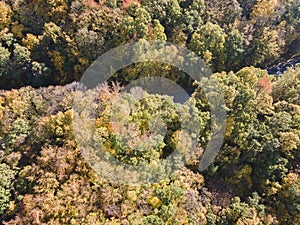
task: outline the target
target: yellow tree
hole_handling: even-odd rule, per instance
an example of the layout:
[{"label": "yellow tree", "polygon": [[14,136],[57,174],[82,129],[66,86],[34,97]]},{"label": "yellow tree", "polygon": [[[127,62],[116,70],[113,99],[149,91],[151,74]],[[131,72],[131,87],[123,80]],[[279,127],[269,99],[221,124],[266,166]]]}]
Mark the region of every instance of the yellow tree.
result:
[{"label": "yellow tree", "polygon": [[257,65],[266,65],[271,62],[277,59],[280,55],[282,48],[284,45],[284,41],[280,39],[280,38],[276,30],[269,30],[271,29],[266,27],[263,30],[262,36],[258,39],[256,45],[254,55],[253,54],[254,60],[254,64]]},{"label": "yellow tree", "polygon": [[65,20],[68,15],[68,10],[69,8],[68,1],[64,0],[48,0],[49,7],[50,9],[48,13],[48,14],[51,18],[51,22],[52,21],[56,23],[59,23],[64,20]]},{"label": "yellow tree", "polygon": [[9,5],[8,6],[5,2],[1,1],[0,4],[0,30],[1,30],[8,27],[11,22],[12,11]]},{"label": "yellow tree", "polygon": [[258,0],[256,4],[253,7],[250,16],[253,22],[254,22],[259,18],[263,18],[267,19],[271,17],[275,12],[276,6],[278,5],[278,1],[276,0]]}]

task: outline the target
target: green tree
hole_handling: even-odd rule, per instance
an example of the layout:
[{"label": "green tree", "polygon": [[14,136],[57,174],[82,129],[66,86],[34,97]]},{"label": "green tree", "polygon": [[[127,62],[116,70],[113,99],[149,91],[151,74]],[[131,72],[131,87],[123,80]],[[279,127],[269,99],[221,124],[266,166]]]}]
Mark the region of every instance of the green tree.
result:
[{"label": "green tree", "polygon": [[300,211],[299,207],[300,189],[300,182],[299,175],[295,173],[289,173],[283,180],[283,182],[279,192],[278,193],[279,199],[280,197],[280,202],[277,202],[277,203],[279,210],[279,218],[281,222],[281,223],[298,224],[300,221],[299,213]]},{"label": "green tree", "polygon": [[226,59],[225,61],[226,69],[229,70],[229,69],[232,70],[240,69],[239,67],[241,63],[241,59],[243,55],[244,51],[244,41],[243,34],[242,34],[237,30],[233,30],[235,31],[230,32],[226,37],[225,43],[224,43]]},{"label": "green tree", "polygon": [[[274,88],[272,90],[272,95],[274,99],[275,102],[280,101],[284,101],[298,105],[300,104],[300,97],[299,93],[300,87],[300,68],[293,69],[289,68],[283,75],[279,77],[277,82],[274,84]],[[290,87],[288,88],[285,87]]]},{"label": "green tree", "polygon": [[[225,38],[225,34],[222,28],[216,24],[213,24],[209,22],[202,26],[201,26],[199,30],[193,34],[191,41],[189,44],[189,48],[197,54],[202,57],[203,57],[206,62],[211,64],[213,72],[214,71],[220,71],[224,69],[224,62],[225,58],[224,51]],[[206,57],[208,51],[211,55],[211,63],[209,58]]]},{"label": "green tree", "polygon": [[147,39],[149,32],[149,24],[151,21],[151,17],[147,10],[141,6],[142,5],[135,3],[131,3],[126,9],[126,13],[127,11],[128,15],[124,20],[123,27],[122,25],[122,30],[125,36],[127,36],[127,39],[138,39],[142,38]]},{"label": "green tree", "polygon": [[282,51],[282,47],[284,43],[280,38],[276,30],[271,30],[268,28],[264,28],[262,35],[257,41],[254,51],[253,60],[254,65],[268,65],[272,62],[279,58],[280,55]]},{"label": "green tree", "polygon": [[[11,191],[14,178],[15,178],[16,172],[10,168],[11,167],[4,163],[1,163],[0,166],[0,173],[1,177],[0,184],[0,214],[1,215],[3,215],[8,206],[11,199]],[[0,222],[2,218],[1,216],[0,216]]]},{"label": "green tree", "polygon": [[[48,68],[42,63],[37,62],[32,60],[31,50],[22,45],[12,33],[8,33],[1,36],[2,42],[0,48],[2,52],[0,67],[1,74],[0,78],[2,81],[0,86],[3,88],[18,87],[30,84],[33,85],[37,85],[41,79],[42,76],[46,76]],[[45,72],[42,75],[41,72]],[[4,86],[4,82],[6,83]]]},{"label": "green tree", "polygon": [[7,72],[10,60],[10,56],[11,54],[7,48],[0,46],[0,72],[1,76],[5,75]]},{"label": "green tree", "polygon": [[153,30],[152,33],[153,31],[153,36],[154,40],[157,40],[166,41],[167,39],[165,32],[165,28],[162,26],[158,20],[154,20],[153,22],[154,26]]},{"label": "green tree", "polygon": [[203,0],[195,0],[189,1],[191,0],[188,0],[180,2],[180,6],[182,7],[182,18],[184,27],[183,28],[189,38],[196,31],[198,30],[203,23],[202,17],[204,13],[205,5]]}]

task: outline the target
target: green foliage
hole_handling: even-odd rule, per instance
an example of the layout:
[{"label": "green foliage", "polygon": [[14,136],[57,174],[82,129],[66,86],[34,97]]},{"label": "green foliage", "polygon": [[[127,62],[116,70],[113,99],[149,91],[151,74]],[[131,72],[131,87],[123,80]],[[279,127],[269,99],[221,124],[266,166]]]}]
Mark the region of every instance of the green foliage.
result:
[{"label": "green foliage", "polygon": [[280,37],[278,35],[277,31],[268,29],[269,28],[265,28],[263,31],[262,35],[257,41],[257,43],[254,52],[254,65],[269,65],[274,59],[279,58],[281,51],[281,49],[284,44]]},{"label": "green foliage", "polygon": [[[300,69],[298,68],[296,69],[291,69],[287,70],[283,76],[279,77],[278,81],[275,83],[274,88],[272,91],[272,95],[274,99],[274,101],[284,101],[295,104],[299,105],[300,103],[300,95],[299,97],[300,89]],[[290,88],[285,88],[288,86]]]},{"label": "green foliage", "polygon": [[[10,89],[30,85],[35,87],[53,84],[66,84],[78,79],[97,57],[112,48],[132,41],[155,40],[169,41],[189,48],[203,58],[215,73],[210,77],[218,79],[226,102],[227,120],[226,132],[223,145],[214,163],[201,175],[198,171],[200,161],[211,134],[212,118],[207,98],[203,93],[203,88],[209,91],[209,97],[214,96],[216,89],[207,78],[195,83],[197,89],[185,107],[174,103],[170,97],[135,92],[119,94],[121,87],[117,85],[103,85],[84,94],[80,91],[75,91],[76,83],[65,86],[52,86],[36,89],[29,87],[0,92],[0,223],[5,225],[22,224],[185,224],[300,224],[299,216],[300,105],[300,69],[296,65],[277,78],[268,75],[267,71],[252,66],[265,67],[279,61],[281,56],[297,55],[298,48],[290,49],[299,42],[299,0],[275,1],[238,0],[230,1],[200,0],[126,1],[60,0],[44,1],[40,0],[30,1],[0,1],[0,88]],[[97,135],[92,136],[93,140],[101,141],[110,155],[127,164],[145,166],[150,164],[150,169],[142,171],[141,176],[147,180],[152,172],[159,178],[164,175],[165,168],[156,162],[170,156],[175,174],[155,184],[132,186],[114,183],[100,176],[86,163],[75,139],[72,127],[73,118],[72,101],[75,95],[81,96],[81,105],[97,108],[97,119],[87,122],[95,124]],[[167,65],[149,62],[136,64],[119,71],[113,78],[125,84],[139,78],[159,75],[171,79],[184,86],[191,81],[180,71]],[[96,94],[97,104],[89,105]],[[176,148],[183,156],[172,154]],[[189,152],[191,145],[197,148],[195,152]],[[196,123],[196,133],[185,133],[194,129]],[[83,133],[86,139],[91,134]],[[214,99],[216,105],[220,99]]]},{"label": "green foliage", "polygon": [[[281,201],[277,203],[278,207],[283,211],[280,212],[282,217],[282,221],[286,222],[287,223],[295,224],[299,223],[300,219],[299,214],[300,209],[299,208],[299,192],[300,184],[299,175],[294,173],[289,173],[283,180],[282,186],[278,194],[279,197]],[[287,217],[287,213],[291,215]]]},{"label": "green foliage", "polygon": [[[179,111],[171,100],[171,97],[165,100],[157,96],[153,96],[145,94],[142,99],[136,99],[136,96],[132,94],[126,94],[119,99],[112,105],[107,105],[102,108],[100,115],[98,126],[99,128],[104,127],[106,122],[103,118],[107,118],[112,114],[111,120],[116,124],[114,127],[108,127],[108,138],[102,131],[103,138],[105,139],[104,144],[109,149],[107,150],[115,152],[114,156],[126,163],[136,165],[137,163],[141,165],[145,162],[152,163],[157,162],[162,155],[165,147],[168,143],[164,143],[163,130],[163,125],[171,126],[171,124],[175,124],[178,119],[178,113]],[[128,112],[124,111],[127,106],[133,109]],[[121,121],[123,128],[116,125]],[[169,134],[171,137],[176,130],[174,130]],[[139,140],[145,140],[142,142]]]},{"label": "green foliage", "polygon": [[155,193],[164,204],[167,205],[173,202],[174,202],[183,195],[184,190],[180,187],[174,185],[172,186],[168,186],[164,188],[159,188],[155,189]]},{"label": "green foliage", "polygon": [[2,77],[6,72],[7,68],[9,64],[10,57],[10,53],[8,49],[1,46],[0,47],[0,73]]},{"label": "green foliage", "polygon": [[[1,39],[0,50],[0,87],[5,89],[22,87],[27,85],[42,86],[53,84],[65,84],[79,79],[91,63],[99,56],[110,49],[123,44],[141,39],[152,40],[163,40],[189,47],[203,58],[211,67],[213,71],[231,70],[235,71],[245,66],[251,65],[265,67],[278,61],[281,55],[297,55],[297,50],[293,46],[297,45],[299,26],[299,4],[298,0],[290,0],[278,3],[278,1],[248,1],[184,0],[152,1],[146,0],[136,1],[110,1],[78,0],[70,2],[65,0],[45,1],[38,0],[33,2],[19,0],[13,3],[5,1],[1,2],[0,35]],[[121,81],[133,78],[135,74],[132,70],[130,76],[125,73],[120,79]]]},{"label": "green foliage", "polygon": [[[9,203],[11,199],[11,193],[12,183],[15,176],[16,172],[10,168],[7,164],[1,163],[0,166],[0,178],[1,176],[0,183],[0,214],[3,214],[9,205]],[[0,218],[1,220],[1,216]]]},{"label": "green foliage", "polygon": [[[189,48],[204,59],[207,63],[211,65],[214,71],[220,71],[224,69],[224,52],[225,34],[222,28],[216,24],[213,24],[209,22],[199,28],[199,30],[193,34],[192,39],[189,45]],[[210,57],[207,56],[209,53]]]},{"label": "green foliage", "polygon": [[[176,147],[184,153],[192,141],[179,141],[180,129],[179,116],[187,121],[184,125],[188,131],[197,122],[198,132],[195,139],[198,143],[197,153],[185,159],[187,165],[171,177],[151,186],[129,187],[125,185],[115,185],[96,175],[91,168],[87,166],[77,147],[71,127],[72,121],[71,107],[74,90],[74,85],[63,87],[49,87],[36,90],[30,87],[5,92],[0,98],[1,134],[1,147],[0,154],[3,182],[1,192],[1,209],[3,213],[2,219],[5,224],[23,223],[37,224],[44,223],[69,224],[73,223],[116,224],[127,221],[134,224],[207,224],[260,223],[264,224],[293,223],[290,218],[298,218],[298,177],[296,173],[299,157],[299,108],[296,97],[288,98],[293,94],[284,94],[285,90],[296,93],[293,89],[297,84],[298,69],[288,70],[278,81],[266,76],[266,71],[252,67],[246,67],[235,73],[217,73],[212,76],[219,80],[223,91],[228,113],[227,129],[224,144],[214,164],[205,172],[206,182],[197,170],[205,145],[209,139],[210,131],[210,114],[206,99],[199,86],[204,85],[212,96],[214,89],[205,78],[199,83],[195,93],[187,105],[181,108],[168,97],[143,93],[143,98],[137,98],[139,92],[120,94],[120,87],[115,85],[112,89],[106,84],[97,89],[99,102],[98,115],[96,122],[97,129],[110,154],[129,164],[152,164],[152,173],[160,174],[163,168],[155,166],[155,162],[168,155]],[[159,132],[162,122],[153,120],[158,117],[166,123],[167,133],[163,137]],[[222,190],[219,184],[209,185],[215,179],[221,179],[224,187],[228,186],[230,191]],[[117,128],[118,122],[112,126],[111,119],[115,122],[120,121],[128,125],[125,130]],[[82,104],[89,104],[88,95],[82,96]],[[292,78],[294,82],[287,82],[285,76]],[[149,170],[141,174],[147,179]],[[284,92],[282,98],[277,97],[280,91]],[[147,138],[147,141],[139,142],[141,137]],[[96,89],[88,93],[94,96]],[[11,38],[7,37],[5,42],[8,43]],[[174,167],[178,159],[174,157]],[[130,110],[126,110],[128,105],[132,106]],[[205,190],[204,185],[210,188]],[[233,196],[237,197],[230,201]]]},{"label": "green foliage", "polygon": [[200,27],[203,23],[202,16],[204,13],[205,5],[203,0],[194,0],[190,1],[186,0],[188,1],[182,1],[180,4],[183,9],[182,14],[182,19],[184,23],[184,30],[188,35],[189,36],[199,29],[200,29]]},{"label": "green foliage", "polygon": [[146,225],[150,225],[155,224],[160,225],[164,225],[166,224],[162,219],[157,216],[153,215],[152,215],[145,217],[144,221]]},{"label": "green foliage", "polygon": [[298,23],[299,25],[300,19],[300,4],[299,0],[288,0],[286,5],[285,6],[286,12],[285,10],[284,19],[292,26],[297,26]]},{"label": "green foliage", "polygon": [[243,42],[244,42],[243,38],[243,34],[242,34],[237,30],[233,30],[235,31],[231,31],[226,37],[225,43],[224,44],[226,59],[225,63],[226,67],[226,68],[230,68],[231,70],[235,70],[239,68],[241,57],[243,56],[244,50],[244,46]]},{"label": "green foliage", "polygon": [[0,62],[0,70],[1,74],[0,79],[6,82],[12,80],[12,83],[8,82],[6,88],[18,86],[23,85],[30,83],[34,85],[38,85],[43,76],[47,76],[48,68],[44,64],[37,61],[33,61],[30,49],[20,44],[12,33],[8,33],[1,36],[2,43],[0,43],[0,51],[2,52]]},{"label": "green foliage", "polygon": [[133,3],[126,8],[128,15],[124,20],[122,27],[125,36],[129,39],[139,39],[141,38],[146,39],[148,35],[149,31],[148,25],[151,20],[150,14],[147,12],[148,11],[139,5],[140,4]]}]

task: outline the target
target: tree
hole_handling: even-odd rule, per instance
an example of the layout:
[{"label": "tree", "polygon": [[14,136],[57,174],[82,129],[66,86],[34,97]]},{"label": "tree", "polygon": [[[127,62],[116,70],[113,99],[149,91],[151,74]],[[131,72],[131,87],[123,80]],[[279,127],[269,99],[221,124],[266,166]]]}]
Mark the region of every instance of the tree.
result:
[{"label": "tree", "polygon": [[255,40],[253,44],[253,49],[252,56],[253,57],[249,56],[249,60],[251,63],[255,65],[266,66],[277,59],[278,59],[282,51],[282,47],[284,46],[284,41],[280,39],[280,38],[276,30],[271,30],[268,28],[264,28],[262,34]]},{"label": "tree", "polygon": [[123,33],[127,36],[129,40],[132,39],[138,39],[142,38],[147,39],[149,31],[149,29],[148,25],[151,21],[151,19],[150,15],[145,8],[136,3],[131,3],[126,9],[128,16],[124,19],[124,23],[122,27]]},{"label": "tree", "polygon": [[276,7],[278,3],[278,1],[276,0],[258,0],[254,6],[253,5],[252,11],[250,15],[250,17],[254,20],[259,19],[257,18],[267,19],[272,17],[275,12]]},{"label": "tree", "polygon": [[63,0],[53,0],[47,2],[47,9],[49,9],[49,10],[48,14],[53,22],[59,24],[64,23],[68,18],[69,8],[70,4],[69,1]]},{"label": "tree", "polygon": [[225,34],[222,28],[216,24],[213,24],[209,22],[204,25],[198,30],[192,36],[191,42],[189,44],[189,48],[204,59],[207,63],[211,62],[205,58],[206,54],[206,52],[210,52],[212,56],[211,61],[212,70],[215,71],[220,71],[224,69],[224,62],[225,58],[224,54]]},{"label": "tree", "polygon": [[165,34],[165,29],[160,23],[158,20],[154,20],[153,22],[154,26],[153,30],[152,33],[153,31],[153,36],[154,40],[158,40],[165,41],[167,40],[167,38]]},{"label": "tree", "polygon": [[[42,76],[46,76],[48,68],[42,63],[37,62],[32,60],[31,50],[22,45],[17,40],[15,36],[11,33],[7,33],[2,36],[2,42],[0,46],[2,53],[0,61],[0,70],[1,74],[0,78],[2,81],[0,87],[3,88],[18,87],[29,84],[34,85],[38,85],[40,81]],[[43,72],[43,74],[40,73]]]},{"label": "tree", "polygon": [[0,75],[3,76],[7,73],[8,68],[10,60],[10,56],[11,54],[7,48],[0,46]]},{"label": "tree", "polygon": [[[279,77],[277,82],[274,85],[274,87],[272,91],[272,95],[274,99],[275,102],[280,101],[284,101],[298,105],[300,104],[300,97],[299,93],[300,81],[300,69],[298,68],[294,68],[296,69],[289,68],[283,75]],[[290,88],[285,88],[288,87]]]},{"label": "tree", "polygon": [[196,30],[198,30],[203,23],[202,16],[204,12],[205,7],[204,0],[195,0],[189,1],[191,0],[188,0],[180,2],[180,6],[182,7],[182,18],[184,27],[183,28],[188,37],[192,37],[191,36]]},{"label": "tree", "polygon": [[0,18],[0,30],[2,30],[8,27],[11,23],[12,10],[11,10],[10,6],[5,3],[6,2],[1,1],[0,4],[0,9],[1,13]]},{"label": "tree", "polygon": [[242,34],[237,30],[233,30],[235,31],[231,31],[226,37],[224,45],[226,58],[225,63],[227,71],[228,70],[233,70],[240,69],[239,66],[241,63],[241,59],[243,55],[244,51],[244,41],[243,34]]},{"label": "tree", "polygon": [[0,173],[1,177],[0,184],[0,220],[1,222],[2,216],[7,208],[8,208],[10,200],[11,200],[11,191],[13,182],[16,172],[10,168],[11,167],[4,163],[1,163],[0,166]]},{"label": "tree", "polygon": [[241,6],[237,0],[231,1],[226,1],[208,0],[210,1],[205,1],[206,5],[206,12],[207,20],[213,23],[219,24],[222,28],[226,28],[235,23],[236,23],[241,20],[242,10]]},{"label": "tree", "polygon": [[32,2],[28,2],[24,0],[19,0],[21,1],[15,1],[12,5],[12,11],[13,9],[15,19],[26,28],[29,33],[36,35],[40,35],[42,32],[44,24],[50,21],[49,13],[49,9],[47,3],[49,2],[45,1],[39,0]]},{"label": "tree", "polygon": [[79,75],[74,74],[74,67],[78,60],[76,56],[79,53],[73,41],[59,26],[52,22],[45,24],[43,34],[40,38],[42,39],[37,47],[36,55],[34,57],[34,59],[38,57],[44,61],[46,66],[53,70],[50,76],[44,78],[46,78],[44,82],[47,84],[56,83],[64,83],[69,82],[73,79]]},{"label": "tree", "polygon": [[238,1],[240,4],[243,10],[243,16],[247,18],[247,20],[250,16],[250,14],[252,11],[253,6],[257,3],[257,0],[238,0]]},{"label": "tree", "polygon": [[283,180],[282,185],[278,194],[279,197],[281,201],[277,203],[279,210],[280,217],[279,217],[282,223],[289,223],[294,225],[300,222],[299,211],[299,200],[297,200],[300,196],[300,182],[299,175],[295,173],[289,173]]}]

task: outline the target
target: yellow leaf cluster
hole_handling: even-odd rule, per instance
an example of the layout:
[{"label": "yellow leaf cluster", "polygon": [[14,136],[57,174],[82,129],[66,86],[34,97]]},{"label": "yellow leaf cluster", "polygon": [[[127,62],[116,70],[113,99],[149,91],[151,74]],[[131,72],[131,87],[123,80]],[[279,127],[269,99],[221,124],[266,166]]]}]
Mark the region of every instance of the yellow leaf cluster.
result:
[{"label": "yellow leaf cluster", "polygon": [[255,21],[255,18],[259,17],[268,18],[275,12],[275,7],[277,6],[278,2],[277,0],[258,0],[256,4],[254,6],[252,10],[251,16]]},{"label": "yellow leaf cluster", "polygon": [[7,27],[11,22],[12,11],[9,5],[8,6],[5,2],[1,1],[0,4],[0,30],[5,29],[3,28],[7,28]]},{"label": "yellow leaf cluster", "polygon": [[22,43],[30,50],[34,48],[35,46],[39,44],[40,41],[35,35],[28,33],[25,38],[22,39]]},{"label": "yellow leaf cluster", "polygon": [[57,70],[61,73],[63,73],[64,58],[63,57],[60,53],[61,52],[55,51],[52,51],[48,52],[49,57],[50,55],[51,61],[54,65]]}]

